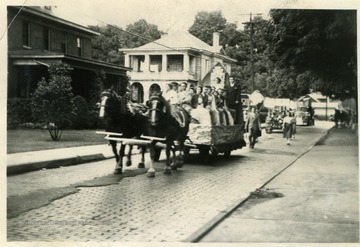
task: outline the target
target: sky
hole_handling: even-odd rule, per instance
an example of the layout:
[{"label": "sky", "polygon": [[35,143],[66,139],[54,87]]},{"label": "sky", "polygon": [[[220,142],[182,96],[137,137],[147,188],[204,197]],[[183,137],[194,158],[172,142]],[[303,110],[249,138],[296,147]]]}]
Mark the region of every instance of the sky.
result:
[{"label": "sky", "polygon": [[112,24],[123,28],[141,19],[145,19],[148,23],[157,25],[161,31],[168,31],[169,29],[186,30],[193,24],[196,14],[200,11],[204,11],[208,12],[220,10],[229,23],[236,23],[241,30],[242,23],[250,20],[250,12],[254,15],[259,13],[265,19],[269,18],[269,10],[272,8],[354,8],[357,4],[358,0],[7,0],[7,4],[30,5],[48,5],[57,6],[55,11],[66,19],[70,19],[83,25]]}]

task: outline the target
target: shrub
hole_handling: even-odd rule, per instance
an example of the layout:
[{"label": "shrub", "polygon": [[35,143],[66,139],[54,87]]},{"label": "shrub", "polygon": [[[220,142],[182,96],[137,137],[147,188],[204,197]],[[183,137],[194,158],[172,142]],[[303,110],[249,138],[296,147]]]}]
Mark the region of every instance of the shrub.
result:
[{"label": "shrub", "polygon": [[31,104],[31,100],[29,99],[19,98],[16,98],[12,99],[8,99],[7,102],[7,128],[10,128],[9,129],[18,127],[22,124],[33,121],[32,117]]},{"label": "shrub", "polygon": [[37,122],[43,124],[47,125],[52,139],[58,141],[61,136],[62,130],[70,126],[71,125],[72,111],[72,98],[73,98],[70,73],[72,69],[70,66],[64,63],[60,63],[58,64],[52,64],[48,69],[50,77],[48,82],[43,78],[38,84],[38,86],[31,98],[32,100],[32,115]]},{"label": "shrub", "polygon": [[74,129],[86,129],[90,127],[89,121],[90,119],[90,112],[86,101],[83,97],[78,95],[73,98],[73,111],[72,122],[71,127]]}]

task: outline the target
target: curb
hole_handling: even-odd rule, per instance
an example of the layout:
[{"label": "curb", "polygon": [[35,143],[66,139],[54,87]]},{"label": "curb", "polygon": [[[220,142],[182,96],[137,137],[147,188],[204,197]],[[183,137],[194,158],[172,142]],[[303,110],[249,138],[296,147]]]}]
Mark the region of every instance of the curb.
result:
[{"label": "curb", "polygon": [[62,166],[69,166],[81,164],[90,162],[94,161],[98,161],[111,158],[113,157],[105,157],[103,153],[99,153],[97,154],[85,155],[53,160],[36,162],[16,165],[10,166],[7,167],[7,176],[9,176],[21,174],[33,171],[44,169],[58,168]]},{"label": "curb", "polygon": [[[250,194],[246,197],[240,198],[235,202],[222,211],[216,216],[210,220],[200,228],[184,240],[182,242],[198,243],[202,238],[219,224],[240,206],[245,203],[249,199]],[[324,141],[335,127],[335,125],[325,131],[309,148],[299,155],[292,161],[282,170],[276,174],[262,185],[258,188],[262,188],[264,187],[285,170],[294,163],[300,158],[307,153],[315,146]]]}]

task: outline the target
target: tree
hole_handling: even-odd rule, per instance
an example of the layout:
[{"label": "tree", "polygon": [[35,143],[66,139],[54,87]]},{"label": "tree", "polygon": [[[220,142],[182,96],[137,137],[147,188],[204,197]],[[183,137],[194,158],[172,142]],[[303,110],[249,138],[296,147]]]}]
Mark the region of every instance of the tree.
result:
[{"label": "tree", "polygon": [[294,70],[299,75],[306,73],[311,74],[312,80],[309,86],[314,90],[319,91],[328,96],[335,95],[340,98],[345,97],[356,97],[357,91],[356,36],[356,11],[350,10],[272,10],[270,13],[274,30],[273,37],[271,41],[271,48],[270,57],[279,68],[285,68]]},{"label": "tree", "polygon": [[48,69],[49,75],[49,79],[48,83],[44,78],[37,84],[39,85],[31,97],[32,103],[32,116],[40,123],[46,125],[53,141],[59,141],[63,130],[71,124],[72,112],[72,98],[73,98],[70,73],[72,69],[70,66],[64,63],[60,63],[58,64],[52,64]]},{"label": "tree", "polygon": [[[210,45],[212,45],[212,40],[214,31],[215,32],[221,32],[225,29],[226,25],[226,20],[222,15],[221,11],[216,11],[210,12],[200,11],[202,12],[198,12],[195,18],[193,25],[189,28],[189,32],[196,37],[209,44]],[[224,37],[220,37],[220,44],[222,44],[224,40]]]},{"label": "tree", "polygon": [[143,19],[138,21],[133,24],[128,25],[125,30],[119,27],[114,25],[98,26],[89,26],[90,29],[100,33],[101,35],[92,40],[92,57],[95,59],[111,63],[120,64],[124,64],[124,57],[123,53],[118,50],[124,48],[132,48],[140,46],[145,44],[153,40],[159,39],[161,37],[161,33],[156,25],[150,24]]},{"label": "tree", "polygon": [[133,48],[138,47],[155,40],[159,39],[161,36],[162,32],[158,30],[158,29],[157,25],[147,23],[147,21],[143,19],[140,20],[132,24],[130,24],[126,27],[126,31],[123,36],[122,43],[124,48]]},{"label": "tree", "polygon": [[94,39],[92,39],[92,58],[98,60],[108,62],[110,63],[123,64],[124,60],[121,53],[119,51],[120,48],[123,48],[123,44],[121,42],[123,35],[123,30],[118,27],[110,25],[104,26],[90,26],[89,28],[101,34]]},{"label": "tree", "polygon": [[[232,76],[241,81],[241,87],[243,92],[252,93],[252,84],[251,80],[252,72],[251,61],[250,28],[249,24],[245,25],[244,31],[237,30],[237,25],[233,23],[228,23],[226,19],[222,16],[221,11],[207,12],[202,11],[197,14],[194,22],[188,31],[198,38],[210,45],[212,44],[212,32],[220,32],[220,45],[223,46],[225,55],[237,60],[236,64],[232,66]],[[262,93],[266,93],[261,85],[265,83],[266,79],[271,76],[271,72],[273,69],[273,63],[268,59],[267,52],[268,43],[265,37],[269,35],[268,30],[271,30],[269,22],[259,17],[255,17],[254,20],[256,24],[253,35],[254,51],[253,62],[254,60],[255,84],[255,89],[261,89]]]}]

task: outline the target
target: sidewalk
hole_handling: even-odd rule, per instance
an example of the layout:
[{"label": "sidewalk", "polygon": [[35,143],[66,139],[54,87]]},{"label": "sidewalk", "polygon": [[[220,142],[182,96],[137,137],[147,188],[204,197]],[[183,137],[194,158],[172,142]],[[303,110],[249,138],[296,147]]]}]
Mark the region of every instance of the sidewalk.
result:
[{"label": "sidewalk", "polygon": [[329,133],[328,137],[315,146],[282,172],[264,185],[257,195],[250,196],[248,200],[237,209],[227,218],[205,236],[199,242],[238,242],[307,243],[359,243],[359,171],[358,148],[358,137],[355,129],[340,129],[332,128]]},{"label": "sidewalk", "polygon": [[115,157],[110,146],[106,144],[103,145],[96,145],[75,147],[71,148],[55,149],[31,152],[17,153],[7,155],[7,175],[14,175],[32,171],[39,170],[46,168],[54,168],[64,166],[74,165],[94,161],[111,158]]}]

